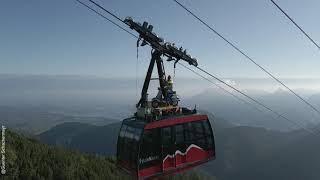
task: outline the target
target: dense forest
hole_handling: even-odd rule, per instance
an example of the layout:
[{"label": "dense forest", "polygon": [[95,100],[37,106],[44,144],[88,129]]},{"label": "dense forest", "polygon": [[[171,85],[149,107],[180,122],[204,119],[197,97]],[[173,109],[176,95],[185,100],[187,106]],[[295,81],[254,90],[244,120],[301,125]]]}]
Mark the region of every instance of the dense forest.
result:
[{"label": "dense forest", "polygon": [[[106,179],[133,179],[119,170],[115,164],[115,159],[111,157],[97,156],[90,154],[86,154],[70,150],[66,150],[60,147],[49,146],[42,143],[35,139],[29,138],[14,132],[10,130],[6,130],[6,168],[7,172],[6,175],[0,178],[7,179],[25,179],[23,180],[33,179],[37,180],[44,179]],[[205,176],[195,172],[190,172],[174,176],[166,177],[163,179],[170,179],[174,180],[183,179],[207,179]]]}]

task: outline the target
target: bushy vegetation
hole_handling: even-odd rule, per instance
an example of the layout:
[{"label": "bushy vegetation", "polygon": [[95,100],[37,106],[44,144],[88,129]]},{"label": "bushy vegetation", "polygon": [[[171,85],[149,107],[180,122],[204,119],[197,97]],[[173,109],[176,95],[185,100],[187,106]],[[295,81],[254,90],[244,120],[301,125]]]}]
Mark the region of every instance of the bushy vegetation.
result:
[{"label": "bushy vegetation", "polygon": [[[0,178],[9,179],[37,180],[64,179],[69,180],[96,179],[118,180],[132,179],[127,175],[125,174],[116,167],[114,158],[84,154],[76,151],[66,150],[62,148],[45,145],[37,140],[25,137],[9,130],[6,130],[6,165],[7,175]],[[195,172],[190,172],[162,178],[170,180],[191,179],[193,180],[208,179],[201,175]]]},{"label": "bushy vegetation", "polygon": [[25,180],[32,179],[102,179],[129,179],[129,177],[119,171],[115,164],[115,159],[106,157],[97,157],[93,155],[78,153],[80,152],[66,150],[59,148],[47,146],[41,143],[36,140],[27,138],[19,135],[6,129],[6,163],[7,175],[4,179],[21,179]]}]

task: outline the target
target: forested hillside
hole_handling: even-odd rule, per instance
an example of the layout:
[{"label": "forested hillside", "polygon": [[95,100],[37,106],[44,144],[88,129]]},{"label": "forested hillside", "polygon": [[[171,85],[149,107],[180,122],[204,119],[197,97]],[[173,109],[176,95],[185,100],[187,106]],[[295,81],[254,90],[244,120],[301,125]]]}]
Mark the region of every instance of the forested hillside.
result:
[{"label": "forested hillside", "polygon": [[[37,180],[44,179],[48,180],[53,179],[106,179],[110,180],[115,179],[133,179],[125,174],[116,167],[114,158],[101,156],[96,156],[88,154],[84,154],[79,152],[62,149],[63,148],[49,146],[39,142],[37,140],[28,138],[18,134],[10,130],[6,130],[6,168],[7,172],[3,179],[25,179],[23,180],[33,179]],[[204,179],[206,178],[198,173],[193,172],[182,175],[166,177],[163,179]]]},{"label": "forested hillside", "polygon": [[36,140],[27,138],[19,135],[9,130],[6,130],[6,152],[7,174],[6,179],[83,179],[128,179],[128,177],[122,174],[115,165],[114,159],[106,157],[97,157],[88,154],[84,154],[74,151],[65,150],[61,148],[51,147],[41,143]]}]

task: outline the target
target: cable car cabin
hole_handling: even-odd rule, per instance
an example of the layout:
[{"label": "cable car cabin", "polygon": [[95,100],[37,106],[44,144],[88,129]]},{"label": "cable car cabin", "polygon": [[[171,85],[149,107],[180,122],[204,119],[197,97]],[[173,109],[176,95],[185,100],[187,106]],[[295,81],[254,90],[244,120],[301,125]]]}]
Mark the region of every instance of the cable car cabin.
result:
[{"label": "cable car cabin", "polygon": [[[213,133],[207,115],[196,114],[196,110],[190,110],[186,108],[178,106],[179,99],[173,88],[171,76],[166,76],[162,57],[167,57],[167,61],[174,61],[174,69],[178,61],[182,60],[193,66],[198,66],[197,59],[191,57],[182,47],[178,48],[172,43],[166,42],[152,31],[153,27],[146,22],[142,24],[136,22],[131,18],[127,18],[123,21],[130,27],[139,33],[139,38],[137,42],[137,47],[149,44],[151,48],[151,58],[141,93],[141,97],[136,105],[137,109],[135,116],[124,120],[120,130],[117,145],[117,164],[138,179],[142,179],[151,178],[168,174],[180,172],[215,158],[215,146]],[[148,91],[150,80],[159,80],[159,91],[156,97],[149,101],[148,98]],[[155,64],[158,71],[158,78],[151,78]],[[140,46],[140,39],[142,41]]]},{"label": "cable car cabin", "polygon": [[143,119],[140,119],[136,117],[125,119],[122,124],[119,134],[117,145],[117,162],[119,166],[127,172],[140,179],[152,178],[168,174],[180,172],[211,160],[215,159],[215,149],[214,138],[210,123],[208,119],[207,115],[194,114],[190,115],[183,115],[165,118],[157,121],[147,122]]}]

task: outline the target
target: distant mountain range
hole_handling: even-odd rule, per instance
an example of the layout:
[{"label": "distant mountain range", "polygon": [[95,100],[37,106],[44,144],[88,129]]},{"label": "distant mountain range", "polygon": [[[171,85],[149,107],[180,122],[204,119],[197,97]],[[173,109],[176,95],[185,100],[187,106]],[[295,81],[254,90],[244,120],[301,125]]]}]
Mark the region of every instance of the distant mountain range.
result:
[{"label": "distant mountain range", "polygon": [[[316,180],[320,178],[320,174],[317,170],[320,165],[320,156],[316,153],[320,151],[320,142],[318,142],[318,137],[312,136],[306,132],[300,130],[289,132],[280,132],[257,127],[235,126],[223,120],[210,115],[212,123],[214,121],[214,128],[216,137],[217,159],[202,166],[199,169],[222,180],[233,180],[259,179],[263,180],[278,179],[305,179]],[[108,155],[115,155],[116,143],[120,123],[116,123],[104,126],[94,126],[86,124],[76,123],[65,123],[55,127],[50,130],[39,135],[40,140],[49,144],[61,146],[86,152]]]},{"label": "distant mountain range", "polygon": [[[295,124],[277,116],[268,110],[243,97],[238,94],[239,96],[252,104],[252,107],[227,94],[223,94],[216,89],[212,89],[196,95],[185,100],[186,104],[198,104],[199,108],[203,109],[225,119],[226,119],[233,124],[244,126],[262,127],[275,130],[286,131],[300,128],[295,125]],[[311,127],[320,123],[319,116],[312,109],[301,102],[294,96],[288,92],[280,89],[272,93],[262,92],[252,92],[248,91],[249,95],[258,100],[267,106],[280,113],[294,122],[301,123],[306,127],[310,126]],[[311,102],[320,109],[320,94],[315,94],[305,99]],[[254,109],[259,107],[260,111]]]},{"label": "distant mountain range", "polygon": [[104,126],[97,126],[88,124],[73,122],[69,123],[64,123],[56,126],[46,132],[42,133],[38,136],[40,140],[48,144],[58,146],[66,147],[72,149],[76,149],[84,152],[103,155],[114,156],[116,151],[116,146],[118,133],[122,123],[115,123]]},{"label": "distant mountain range", "polygon": [[70,113],[68,114],[62,111],[54,111],[55,108],[45,107],[46,106],[38,107],[32,107],[34,106],[26,107],[27,106],[21,107],[14,107],[0,106],[0,119],[1,125],[4,125],[8,127],[30,135],[38,134],[47,130],[56,125],[66,122],[80,122],[87,123],[95,125],[100,125],[100,126],[120,121],[115,119],[103,117],[102,116],[78,115]]},{"label": "distant mountain range", "polygon": [[[0,110],[5,107],[19,108],[19,111],[32,112],[36,110],[47,113],[51,112],[65,116],[73,116],[73,117],[65,117],[72,120],[58,122],[74,122],[74,117],[75,116],[84,117],[88,117],[88,121],[84,119],[75,122],[80,122],[89,123],[97,120],[91,119],[89,117],[100,117],[108,119],[122,119],[129,115],[133,114],[135,110],[135,105],[138,100],[143,80],[139,79],[138,87],[134,78],[104,78],[91,76],[39,75],[10,75],[0,74]],[[207,82],[197,79],[176,77],[174,87],[181,99],[180,103],[190,107],[197,105],[198,109],[202,109],[213,113],[217,116],[223,118],[236,125],[260,127],[277,130],[286,131],[296,128],[281,118],[276,120],[268,117],[273,114],[258,106],[256,106],[266,113],[262,113],[230,96]],[[296,122],[301,122],[306,126],[312,126],[320,122],[319,117],[311,108],[300,102],[297,98],[287,91],[283,90],[270,79],[256,78],[225,78],[225,80],[275,110]],[[310,102],[320,109],[320,79],[312,79],[284,79],[284,81]],[[149,98],[156,94],[157,82],[153,81],[150,85]],[[48,123],[41,117],[35,117],[31,121],[37,121],[36,125]],[[13,119],[23,118],[25,117],[17,115]],[[23,120],[17,124],[24,127]],[[38,128],[31,132],[42,132]],[[3,109],[0,119],[6,113]],[[25,120],[30,121],[29,114]],[[47,116],[55,116],[57,115],[51,114]]]},{"label": "distant mountain range", "polygon": [[[82,152],[95,153],[102,155],[115,155],[116,151],[116,146],[118,135],[119,130],[121,126],[121,122],[114,123],[103,126],[98,126],[89,124],[73,122],[68,122],[56,126],[47,131],[40,134],[38,136],[42,141],[48,144],[57,146],[61,146],[82,151]],[[233,127],[228,122],[221,119],[217,120],[212,114],[207,113],[215,130],[216,128]]]}]

